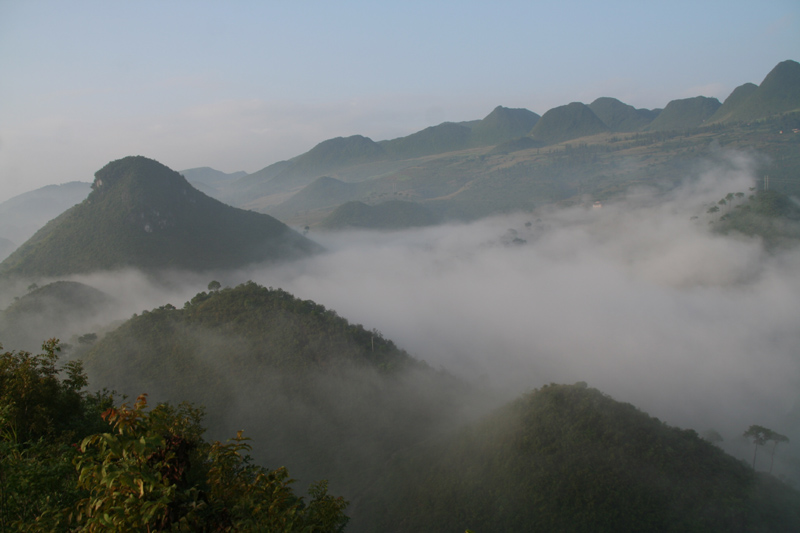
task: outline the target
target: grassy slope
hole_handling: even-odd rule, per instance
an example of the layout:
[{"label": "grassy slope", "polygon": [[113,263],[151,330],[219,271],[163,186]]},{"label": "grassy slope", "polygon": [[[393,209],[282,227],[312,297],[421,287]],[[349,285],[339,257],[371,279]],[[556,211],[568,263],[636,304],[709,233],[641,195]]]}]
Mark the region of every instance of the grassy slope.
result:
[{"label": "grassy slope", "polygon": [[645,127],[643,131],[658,131],[685,130],[698,127],[711,118],[721,105],[717,98],[697,97],[670,101],[662,112],[649,124]]},{"label": "grassy slope", "polygon": [[360,228],[393,230],[414,227],[434,225],[440,220],[432,212],[421,205],[412,202],[396,200],[391,200],[375,205],[368,205],[361,202],[348,202],[339,206],[318,225],[322,228],[331,229]]}]

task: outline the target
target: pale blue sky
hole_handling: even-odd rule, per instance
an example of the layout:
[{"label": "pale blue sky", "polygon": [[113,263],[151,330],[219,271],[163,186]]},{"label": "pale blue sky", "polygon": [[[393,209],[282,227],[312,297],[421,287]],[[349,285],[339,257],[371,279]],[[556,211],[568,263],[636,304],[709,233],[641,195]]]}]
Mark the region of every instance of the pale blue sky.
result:
[{"label": "pale blue sky", "polygon": [[0,0],[0,200],[51,183],[93,179],[93,173],[110,160],[137,154],[154,158],[176,170],[206,165],[225,171],[256,171],[276,161],[298,155],[326,138],[362,134],[378,140],[405,135],[440,122],[480,119],[497,105],[524,107],[541,114],[558,105],[610,95],[637,107],[660,108],[673,99],[702,95],[724,99],[738,84],[760,81],[780,60],[800,58],[800,1],[746,1],[468,2],[319,2],[92,1]]}]

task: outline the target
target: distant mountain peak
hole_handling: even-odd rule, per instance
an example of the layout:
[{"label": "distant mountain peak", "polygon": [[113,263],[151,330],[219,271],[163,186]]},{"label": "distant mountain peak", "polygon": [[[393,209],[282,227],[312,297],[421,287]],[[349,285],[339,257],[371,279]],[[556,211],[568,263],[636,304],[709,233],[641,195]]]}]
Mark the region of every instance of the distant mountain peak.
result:
[{"label": "distant mountain peak", "polygon": [[[188,186],[188,182],[178,173],[156,161],[142,156],[130,156],[110,162],[95,173],[95,178],[91,186],[93,191],[102,191],[109,190],[128,179],[143,180],[159,180],[170,179],[175,182],[182,181]],[[152,170],[163,170],[168,169],[171,174],[153,173]]]},{"label": "distant mountain peak", "polygon": [[586,105],[580,102],[573,102],[567,105],[557,107],[546,112],[536,124],[529,134],[533,139],[553,144],[608,131],[609,127]]},{"label": "distant mountain peak", "polygon": [[41,276],[57,276],[128,267],[147,270],[170,269],[202,270],[237,267],[256,262],[285,259],[312,252],[320,248],[271,216],[230,207],[194,189],[181,174],[154,160],[138,155],[110,162],[97,172],[88,198],[50,222],[0,264],[0,273],[22,277]]}]

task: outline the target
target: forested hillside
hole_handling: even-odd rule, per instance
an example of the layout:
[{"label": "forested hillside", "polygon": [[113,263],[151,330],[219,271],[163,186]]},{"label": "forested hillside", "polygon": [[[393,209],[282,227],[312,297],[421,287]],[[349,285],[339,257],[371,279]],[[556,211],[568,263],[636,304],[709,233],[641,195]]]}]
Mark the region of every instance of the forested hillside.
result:
[{"label": "forested hillside", "polygon": [[228,435],[244,427],[257,443],[252,455],[262,464],[291,465],[294,477],[304,482],[325,477],[331,481],[331,487],[349,499],[374,478],[376,468],[393,453],[456,424],[482,394],[412,357],[378,332],[347,321],[332,310],[308,300],[301,300],[282,290],[248,284],[200,293],[180,309],[169,305],[135,316],[76,356],[83,358],[93,383],[133,396],[146,392],[156,401],[189,401],[206,407],[208,423],[214,434]]},{"label": "forested hillside", "polygon": [[458,532],[467,528],[477,531],[570,531],[575,532],[708,531],[796,531],[800,526],[800,493],[766,475],[754,473],[752,469],[701,438],[695,432],[672,427],[581,383],[574,385],[549,385],[525,395],[483,420],[434,443],[398,457],[377,493],[386,499],[375,507],[376,531]]},{"label": "forested hillside", "polygon": [[0,274],[17,277],[58,276],[132,267],[152,271],[171,268],[201,271],[213,268],[233,268],[256,262],[294,258],[321,250],[317,246],[272,217],[227,206],[197,191],[179,174],[153,160],[137,156],[111,162],[96,173],[91,193],[86,200],[63,213],[49,223],[0,264]]}]

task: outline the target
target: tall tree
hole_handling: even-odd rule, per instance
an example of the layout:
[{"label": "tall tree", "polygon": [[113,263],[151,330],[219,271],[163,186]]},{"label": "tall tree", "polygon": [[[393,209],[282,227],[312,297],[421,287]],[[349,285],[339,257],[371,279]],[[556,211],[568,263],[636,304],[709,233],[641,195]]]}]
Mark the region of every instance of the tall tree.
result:
[{"label": "tall tree", "polygon": [[764,446],[772,433],[772,431],[767,428],[757,425],[752,425],[744,432],[743,436],[751,439],[755,445],[753,461],[753,468],[755,471],[755,463],[758,446]]},{"label": "tall tree", "polygon": [[770,468],[769,472],[772,473],[773,466],[774,462],[774,456],[777,445],[782,442],[789,442],[789,438],[784,435],[780,434],[776,432],[771,432],[771,433],[768,439],[769,441],[773,441],[773,447],[771,453],[771,461]]}]

